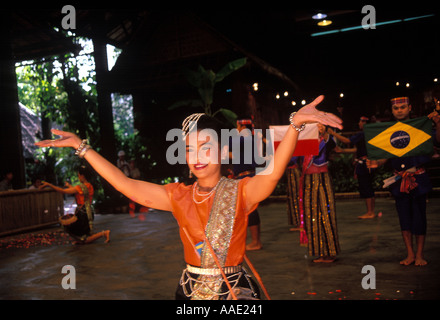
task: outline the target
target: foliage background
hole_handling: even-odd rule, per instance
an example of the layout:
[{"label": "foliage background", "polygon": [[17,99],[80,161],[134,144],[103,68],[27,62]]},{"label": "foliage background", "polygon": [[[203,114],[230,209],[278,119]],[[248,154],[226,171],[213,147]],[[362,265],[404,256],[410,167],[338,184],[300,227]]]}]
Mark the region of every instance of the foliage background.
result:
[{"label": "foliage background", "polygon": [[[54,127],[67,131],[75,132],[79,136],[87,139],[95,150],[100,151],[100,146],[96,143],[100,138],[97,104],[96,77],[92,42],[83,38],[76,38],[76,42],[82,46],[83,50],[76,55],[70,54],[33,61],[25,61],[16,66],[17,81],[19,101],[38,116],[41,120],[41,130],[36,133],[36,140],[53,138],[50,129]],[[28,184],[35,178],[46,180],[61,186],[67,181],[74,184],[78,182],[77,169],[82,163],[78,157],[73,156],[74,150],[62,148],[38,148],[35,153],[33,159],[26,159],[26,173]],[[146,144],[133,128],[134,115],[132,111],[133,105],[131,96],[112,94],[115,135],[118,150],[125,150],[128,159],[135,158],[140,171],[144,173],[154,167],[147,152]],[[95,201],[100,202],[105,201],[102,184],[98,175],[93,175],[92,182],[95,187]],[[121,52],[115,50],[113,59]]]}]

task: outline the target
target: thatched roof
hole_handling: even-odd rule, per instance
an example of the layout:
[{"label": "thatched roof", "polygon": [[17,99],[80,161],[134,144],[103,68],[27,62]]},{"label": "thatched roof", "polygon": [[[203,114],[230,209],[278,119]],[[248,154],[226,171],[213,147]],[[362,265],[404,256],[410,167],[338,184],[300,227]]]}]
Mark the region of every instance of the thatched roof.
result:
[{"label": "thatched roof", "polygon": [[36,137],[40,135],[41,131],[41,120],[36,114],[19,102],[20,114],[23,151],[24,158],[28,159],[34,157],[34,153],[37,148],[34,144],[37,140],[36,141]]},{"label": "thatched roof", "polygon": [[[23,155],[25,159],[30,159],[34,158],[37,147],[33,144],[41,138],[41,121],[40,117],[31,110],[19,102],[21,127],[22,142],[23,148]],[[62,129],[62,126],[56,123],[52,123],[51,128],[56,129]]]}]

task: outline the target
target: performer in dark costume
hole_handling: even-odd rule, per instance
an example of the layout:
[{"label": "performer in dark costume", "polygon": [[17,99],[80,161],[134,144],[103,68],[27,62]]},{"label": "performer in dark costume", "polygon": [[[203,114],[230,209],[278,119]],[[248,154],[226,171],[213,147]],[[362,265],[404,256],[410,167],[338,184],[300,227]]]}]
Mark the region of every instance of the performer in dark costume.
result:
[{"label": "performer in dark costume", "polygon": [[303,171],[304,178],[303,189],[303,196],[302,201],[304,208],[305,229],[307,233],[308,252],[310,256],[319,256],[312,262],[319,263],[330,263],[335,261],[340,249],[337,226],[336,210],[333,187],[328,170],[328,158],[330,152],[336,145],[332,137],[326,131],[325,126],[318,124],[320,135],[319,154],[316,156],[304,156]]},{"label": "performer in dark costume", "polygon": [[[340,141],[346,144],[351,144],[355,146],[356,153],[355,164],[355,176],[358,181],[358,189],[361,198],[365,199],[367,210],[365,214],[358,216],[359,219],[370,219],[375,217],[375,193],[373,187],[373,181],[375,169],[367,168],[366,164],[367,152],[365,142],[365,136],[363,130],[363,126],[369,121],[369,117],[361,116],[358,123],[360,131],[349,138],[343,136],[330,128],[327,130],[329,134],[333,135]],[[348,152],[344,150],[353,150],[351,149],[343,149],[337,148],[335,152]]]},{"label": "performer in dark costume", "polygon": [[300,161],[300,157],[292,157],[287,167],[286,173],[287,175],[287,202],[288,224],[293,226],[289,231],[295,231],[300,230],[300,213],[299,194],[301,173],[299,159]]},{"label": "performer in dark costume", "polygon": [[[427,228],[426,211],[426,198],[427,194],[431,189],[431,185],[429,177],[424,167],[432,158],[428,155],[423,156],[397,157],[388,159],[389,164],[396,174],[402,178],[390,185],[390,192],[394,197],[402,234],[407,253],[407,257],[399,263],[405,265],[415,264],[417,266],[423,266],[428,263],[424,258],[423,252]],[[411,108],[408,97],[399,97],[391,99],[392,114],[397,121],[409,120]],[[428,116],[435,122],[437,133],[440,129],[440,120],[437,113],[434,112]],[[377,160],[377,163],[368,160],[367,165],[374,168],[378,165],[384,164],[388,160]],[[416,239],[416,250],[413,249],[413,234]]]}]

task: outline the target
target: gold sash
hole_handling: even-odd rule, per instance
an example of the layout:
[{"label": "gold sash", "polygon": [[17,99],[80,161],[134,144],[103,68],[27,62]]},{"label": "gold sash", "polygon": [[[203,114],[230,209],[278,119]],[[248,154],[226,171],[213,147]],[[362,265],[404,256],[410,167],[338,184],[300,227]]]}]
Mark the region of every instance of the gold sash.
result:
[{"label": "gold sash", "polygon": [[[205,232],[207,240],[209,241],[220,263],[221,267],[225,266],[226,259],[233,230],[236,212],[236,208],[238,188],[238,184],[240,180],[233,180],[222,177],[217,188],[209,218]],[[218,299],[223,282],[222,275],[212,276],[199,275],[197,283],[195,283],[193,292],[192,299],[201,299],[205,300]],[[201,255],[201,268],[217,268],[218,267],[207,245],[205,243]]]}]

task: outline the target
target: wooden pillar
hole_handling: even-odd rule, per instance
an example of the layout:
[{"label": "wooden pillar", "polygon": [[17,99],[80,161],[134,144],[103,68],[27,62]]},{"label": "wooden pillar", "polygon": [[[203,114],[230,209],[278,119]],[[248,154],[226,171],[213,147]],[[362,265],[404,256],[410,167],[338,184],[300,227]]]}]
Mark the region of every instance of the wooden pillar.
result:
[{"label": "wooden pillar", "polygon": [[12,170],[14,177],[12,183],[14,189],[24,188],[26,184],[21,130],[20,113],[18,102],[17,80],[15,70],[15,62],[13,57],[11,28],[12,22],[11,13],[6,9],[2,9],[0,16],[0,37],[2,44],[2,48],[0,51],[0,96],[1,98],[0,105],[0,179],[3,179],[4,170]]},{"label": "wooden pillar", "polygon": [[99,10],[95,12],[95,18],[93,23],[95,34],[92,38],[94,49],[95,68],[96,76],[96,82],[99,122],[100,126],[102,154],[106,159],[115,164],[117,159],[114,126],[113,112],[112,108],[111,95],[105,84],[107,80],[108,70],[108,65],[106,43],[106,33],[105,28],[106,22],[104,17],[104,13]]},{"label": "wooden pillar", "polygon": [[[106,88],[105,83],[108,72],[108,68],[106,43],[98,38],[93,39],[96,77],[96,82],[99,122],[101,139],[100,141],[101,149],[100,154],[109,161],[116,165],[117,156],[113,114],[111,98],[111,93]],[[103,180],[103,185],[106,195],[112,197],[116,195],[115,190],[108,183]]]}]

